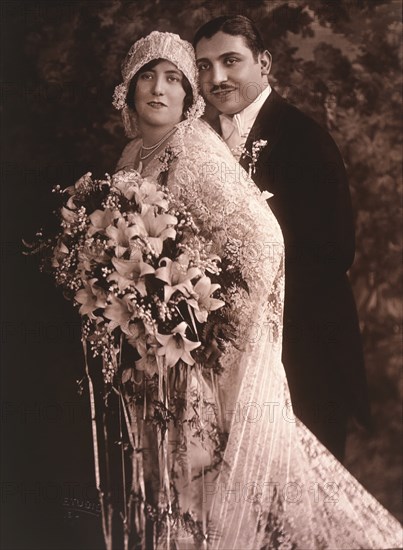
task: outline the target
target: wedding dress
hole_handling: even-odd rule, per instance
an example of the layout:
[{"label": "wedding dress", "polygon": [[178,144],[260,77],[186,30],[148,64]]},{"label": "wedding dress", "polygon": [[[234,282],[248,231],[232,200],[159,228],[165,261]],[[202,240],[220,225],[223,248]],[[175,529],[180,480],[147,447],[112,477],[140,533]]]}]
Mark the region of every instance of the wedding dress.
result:
[{"label": "wedding dress", "polygon": [[[200,476],[192,498],[184,504],[198,517],[208,514],[207,533],[203,548],[230,550],[309,549],[368,549],[399,548],[402,544],[401,526],[358,482],[293,414],[287,382],[281,359],[284,294],[284,261],[282,233],[266,199],[236,161],[223,141],[201,120],[181,124],[169,145],[177,153],[167,175],[167,184],[170,191],[185,201],[198,225],[219,249],[228,245],[235,251],[239,267],[248,288],[237,295],[238,329],[236,342],[228,346],[221,360],[224,370],[219,379],[217,415],[224,430],[228,432],[228,440],[219,470],[205,475],[200,489]],[[138,169],[135,163],[141,144],[139,139],[128,144],[118,164],[117,170]],[[163,168],[162,161],[155,157],[141,173],[156,179]],[[199,465],[195,454],[193,471],[199,470],[206,460],[202,457]],[[208,391],[208,385],[199,379],[199,386]]]}]

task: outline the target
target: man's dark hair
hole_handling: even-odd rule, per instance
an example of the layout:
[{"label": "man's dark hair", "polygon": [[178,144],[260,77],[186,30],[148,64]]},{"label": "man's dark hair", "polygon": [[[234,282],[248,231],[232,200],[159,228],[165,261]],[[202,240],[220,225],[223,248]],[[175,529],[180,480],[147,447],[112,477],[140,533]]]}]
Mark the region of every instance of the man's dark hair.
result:
[{"label": "man's dark hair", "polygon": [[211,20],[198,29],[194,37],[193,44],[195,49],[197,44],[202,38],[210,38],[220,31],[233,36],[243,36],[247,46],[251,51],[256,62],[259,53],[263,52],[265,48],[262,38],[258,30],[252,20],[245,16],[239,15],[235,15],[231,16],[221,16]]},{"label": "man's dark hair", "polygon": [[[126,97],[126,102],[129,108],[135,111],[134,96],[137,83],[139,78],[142,73],[144,73],[153,68],[165,59],[159,58],[160,59],[155,59],[146,64],[142,67],[139,70],[132,78],[129,85],[128,90]],[[182,86],[186,94],[184,101],[183,114],[185,115],[186,111],[190,108],[193,102],[193,94],[191,86],[187,78],[183,74],[182,79]]]}]

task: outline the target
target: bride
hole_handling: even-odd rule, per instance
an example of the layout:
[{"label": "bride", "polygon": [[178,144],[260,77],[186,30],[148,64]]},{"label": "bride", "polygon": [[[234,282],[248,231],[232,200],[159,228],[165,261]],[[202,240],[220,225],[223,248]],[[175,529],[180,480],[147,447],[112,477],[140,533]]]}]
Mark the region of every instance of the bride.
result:
[{"label": "bride", "polygon": [[[165,535],[151,542],[139,541],[143,548],[201,548],[238,550],[396,548],[402,545],[400,524],[362,487],[293,414],[285,373],[281,361],[284,274],[283,241],[281,231],[267,201],[236,161],[222,139],[201,119],[204,103],[199,93],[193,48],[177,35],[155,31],[133,44],[123,65],[123,82],[115,89],[114,104],[121,111],[126,132],[132,139],[125,148],[117,166],[117,172],[163,182],[172,196],[186,205],[202,234],[212,241],[213,250],[220,251],[223,258],[229,249],[243,284],[237,287],[230,305],[236,320],[236,330],[223,346],[221,335],[212,336],[204,365],[187,363],[188,387],[201,395],[210,412],[200,415],[202,428],[197,430],[189,421],[190,411],[184,410],[189,442],[185,461],[180,462],[179,443],[170,445],[168,454],[161,458],[161,443],[152,427],[145,427],[143,445],[129,450],[136,458],[148,449],[147,459],[143,461],[147,500],[158,510],[153,522],[167,516]],[[168,487],[176,494],[181,517],[189,520],[170,528],[169,509],[159,495],[168,475]],[[216,462],[217,439],[202,438],[216,425],[221,435],[221,460]],[[220,364],[220,374],[212,377],[204,367]],[[200,537],[188,527],[200,524]],[[170,438],[178,428],[169,423]],[[233,269],[234,265],[226,264],[221,269]],[[139,463],[132,459],[132,468],[136,469]]]}]

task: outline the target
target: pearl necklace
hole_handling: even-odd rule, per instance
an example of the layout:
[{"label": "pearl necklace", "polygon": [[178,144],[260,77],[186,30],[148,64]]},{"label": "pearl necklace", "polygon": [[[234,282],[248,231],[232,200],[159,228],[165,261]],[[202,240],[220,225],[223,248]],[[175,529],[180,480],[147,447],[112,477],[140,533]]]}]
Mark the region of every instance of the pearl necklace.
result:
[{"label": "pearl necklace", "polygon": [[[146,159],[156,152],[156,151],[161,144],[176,131],[176,127],[174,127],[158,141],[158,142],[151,146],[145,147],[147,146],[142,145],[140,151],[140,159],[141,161]],[[147,154],[143,155],[142,154],[143,149],[145,151],[149,151]]]}]

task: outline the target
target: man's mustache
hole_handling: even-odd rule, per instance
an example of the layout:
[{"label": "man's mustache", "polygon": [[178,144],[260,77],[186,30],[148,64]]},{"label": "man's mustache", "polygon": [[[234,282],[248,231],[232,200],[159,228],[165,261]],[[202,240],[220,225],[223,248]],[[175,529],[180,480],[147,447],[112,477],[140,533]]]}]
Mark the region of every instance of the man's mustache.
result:
[{"label": "man's mustache", "polygon": [[230,85],[224,84],[219,84],[221,85],[216,85],[212,86],[209,93],[212,94],[225,91],[230,91],[235,89],[235,87]]}]

